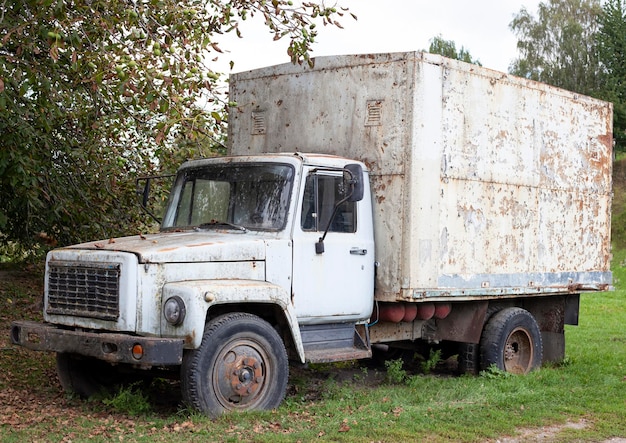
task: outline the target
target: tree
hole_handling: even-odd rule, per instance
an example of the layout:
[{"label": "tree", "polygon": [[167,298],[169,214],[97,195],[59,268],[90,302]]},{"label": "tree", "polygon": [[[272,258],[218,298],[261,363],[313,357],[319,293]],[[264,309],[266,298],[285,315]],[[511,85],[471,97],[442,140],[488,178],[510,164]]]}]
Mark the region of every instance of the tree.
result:
[{"label": "tree", "polygon": [[171,171],[180,160],[195,152],[209,156],[221,147],[227,100],[221,88],[220,74],[211,69],[210,62],[221,53],[218,37],[227,32],[241,33],[241,22],[254,15],[262,18],[275,39],[287,38],[289,55],[295,63],[310,63],[309,50],[317,35],[316,23],[339,26],[337,19],[345,12],[310,1],[295,8],[290,0],[15,0],[0,3],[0,241],[16,241],[29,247],[38,235],[65,244],[88,238],[112,236],[129,229],[144,229],[134,207],[134,179],[140,172]]},{"label": "tree", "polygon": [[508,71],[512,74],[547,83],[584,94],[593,95],[601,89],[600,65],[595,37],[599,27],[598,19],[602,12],[600,0],[549,0],[538,5],[538,18],[534,17],[523,7],[511,22],[510,27],[518,39],[517,47],[520,55],[511,65]]},{"label": "tree", "polygon": [[612,102],[614,106],[614,135],[616,142],[616,149],[625,150],[626,140],[626,9],[624,3],[620,0],[607,0],[603,7],[603,13],[600,18],[600,27],[597,37],[600,60],[604,69],[603,74],[604,83],[601,97]]},{"label": "tree", "polygon": [[482,66],[478,59],[474,60],[471,56],[468,50],[466,50],[463,46],[457,51],[455,42],[450,40],[444,40],[442,36],[440,35],[430,40],[430,46],[428,51],[429,53],[438,54],[450,58]]}]

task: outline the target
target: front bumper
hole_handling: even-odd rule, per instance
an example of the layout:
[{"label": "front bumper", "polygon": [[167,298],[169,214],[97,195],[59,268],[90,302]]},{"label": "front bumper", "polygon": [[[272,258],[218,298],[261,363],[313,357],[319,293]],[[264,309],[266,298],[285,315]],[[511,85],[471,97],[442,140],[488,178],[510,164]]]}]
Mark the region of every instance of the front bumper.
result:
[{"label": "front bumper", "polygon": [[87,332],[60,328],[50,324],[27,321],[12,322],[10,335],[12,343],[33,350],[75,354],[92,357],[112,363],[123,363],[147,366],[173,366],[182,364],[183,347],[184,341],[180,339],[143,337],[120,333],[103,333]]}]

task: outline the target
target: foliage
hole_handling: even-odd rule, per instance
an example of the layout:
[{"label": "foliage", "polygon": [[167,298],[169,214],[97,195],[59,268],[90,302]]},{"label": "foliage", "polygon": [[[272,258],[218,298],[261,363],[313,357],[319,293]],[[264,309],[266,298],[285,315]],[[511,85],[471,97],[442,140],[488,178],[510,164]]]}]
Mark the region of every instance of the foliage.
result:
[{"label": "foliage", "polygon": [[137,416],[146,415],[152,412],[152,407],[140,383],[127,386],[123,386],[113,395],[102,400],[104,404],[112,408],[117,412],[133,416]]},{"label": "foliage", "polygon": [[399,384],[404,382],[407,378],[407,371],[403,368],[404,360],[400,358],[400,359],[391,360],[387,360],[384,362],[386,370],[386,379],[388,383],[393,384]]},{"label": "foliage", "polygon": [[221,76],[209,66],[221,52],[219,37],[228,31],[241,35],[240,23],[253,15],[261,17],[276,40],[284,37],[289,40],[287,51],[293,62],[310,64],[309,49],[317,34],[316,23],[340,26],[336,19],[344,12],[311,1],[295,7],[290,0],[182,0],[16,0],[0,3],[0,193],[0,242],[17,241],[28,247],[40,236],[48,242],[65,244],[88,238],[113,236],[129,229],[145,230],[134,203],[134,178],[143,173],[171,172],[182,159],[193,156],[216,155],[222,148],[227,101],[223,93]]},{"label": "foliage", "polygon": [[614,103],[614,134],[618,148],[623,151],[626,145],[626,66],[625,62],[626,52],[626,5],[620,0],[607,0],[603,7],[603,13],[600,18],[600,27],[597,37],[600,58],[604,69],[604,76],[605,82],[602,97]]},{"label": "foliage", "polygon": [[441,349],[431,349],[429,353],[429,357],[423,361],[422,361],[420,365],[422,370],[425,374],[429,374],[436,368],[438,364],[441,360],[442,353]]},{"label": "foliage", "polygon": [[457,51],[455,42],[450,40],[446,40],[440,35],[431,39],[430,42],[429,53],[438,54],[450,58],[482,66],[478,59],[474,60],[471,56],[468,50],[466,50],[463,46]]},{"label": "foliage", "polygon": [[626,157],[615,161],[613,167],[613,181],[614,195],[612,205],[611,232],[612,254],[611,268],[613,279],[613,285],[620,290],[626,291]]},{"label": "foliage", "polygon": [[39,245],[28,249],[25,249],[21,244],[14,242],[8,242],[2,243],[0,240],[0,263],[16,262],[17,263],[32,262],[43,259],[43,251],[46,250]]},{"label": "foliage", "polygon": [[480,376],[490,379],[509,378],[514,376],[513,374],[500,369],[496,365],[492,365],[484,370],[480,372]]},{"label": "foliage", "polygon": [[538,17],[536,18],[523,7],[510,24],[510,28],[518,38],[517,47],[520,55],[511,65],[509,69],[510,73],[588,95],[592,95],[600,89],[600,65],[595,37],[599,29],[598,18],[602,11],[600,0],[549,0],[538,4]]}]

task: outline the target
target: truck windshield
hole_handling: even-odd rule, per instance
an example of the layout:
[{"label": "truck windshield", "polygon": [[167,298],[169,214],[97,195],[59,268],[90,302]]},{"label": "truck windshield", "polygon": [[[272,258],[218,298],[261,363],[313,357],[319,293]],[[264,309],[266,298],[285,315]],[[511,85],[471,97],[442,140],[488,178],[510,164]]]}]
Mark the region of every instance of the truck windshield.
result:
[{"label": "truck windshield", "polygon": [[291,165],[271,163],[249,163],[243,164],[232,163],[226,164],[205,165],[199,168],[191,168],[180,172],[173,188],[162,225],[162,230],[196,227],[203,229],[224,228],[259,230],[281,230],[285,227],[293,180],[294,170]]}]

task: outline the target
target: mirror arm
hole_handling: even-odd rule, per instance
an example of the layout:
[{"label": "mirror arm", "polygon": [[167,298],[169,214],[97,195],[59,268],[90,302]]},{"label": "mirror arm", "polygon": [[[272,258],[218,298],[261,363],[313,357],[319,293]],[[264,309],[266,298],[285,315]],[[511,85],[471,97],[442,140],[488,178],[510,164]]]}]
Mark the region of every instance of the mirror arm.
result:
[{"label": "mirror arm", "polygon": [[148,201],[150,192],[151,178],[147,178],[146,181],[146,185],[144,186],[142,203],[142,207],[147,208]]},{"label": "mirror arm", "polygon": [[320,254],[324,253],[324,240],[326,236],[330,229],[332,222],[335,217],[339,207],[344,203],[350,199],[354,191],[354,181],[351,180],[350,185],[351,183],[351,190],[349,194],[344,198],[335,204],[333,212],[330,218],[322,236],[315,245],[316,254]]},{"label": "mirror arm", "polygon": [[[150,192],[150,184],[152,179],[159,178],[168,178],[174,176],[174,174],[169,174],[167,175],[160,176],[140,177],[136,179],[136,194],[142,197],[140,201],[140,206],[143,211],[158,223],[161,224],[162,220],[157,217],[153,212],[149,210],[147,206]],[[143,180],[147,181],[141,192],[140,188],[139,183]]]}]

